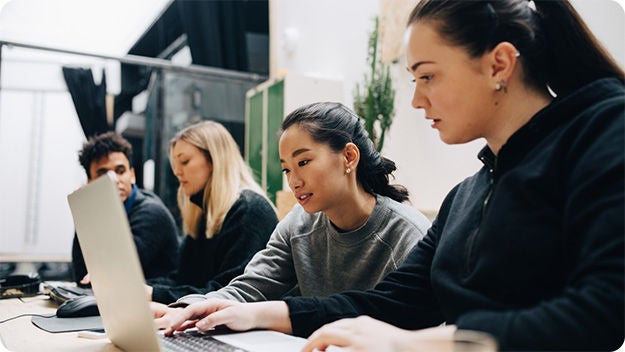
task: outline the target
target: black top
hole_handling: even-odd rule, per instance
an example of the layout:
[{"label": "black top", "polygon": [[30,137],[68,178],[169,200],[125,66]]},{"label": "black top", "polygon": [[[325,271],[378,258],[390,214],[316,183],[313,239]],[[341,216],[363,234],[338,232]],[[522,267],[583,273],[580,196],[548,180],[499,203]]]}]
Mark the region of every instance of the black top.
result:
[{"label": "black top", "polygon": [[181,248],[179,269],[172,275],[147,281],[153,288],[152,300],[166,304],[174,302],[182,296],[195,293],[204,294],[218,289],[226,285],[235,277],[241,274],[253,255],[265,247],[278,221],[275,211],[267,199],[255,192],[248,190],[244,190],[228,212],[223,222],[221,230],[210,239],[200,235],[196,240],[186,235]]},{"label": "black top", "polygon": [[624,204],[625,98],[623,82],[613,79],[601,79],[567,96],[556,99],[514,134],[502,148],[497,159],[487,147],[479,154],[485,166],[454,188],[446,198],[432,227],[398,270],[389,274],[374,290],[346,293],[323,298],[287,298],[294,334],[306,336],[326,322],[364,314],[406,329],[433,327],[443,322],[456,325],[461,328],[488,332],[496,338],[502,350],[616,350],[624,340],[625,285]]},{"label": "black top", "polygon": [[[167,275],[174,270],[178,259],[178,231],[173,217],[157,195],[146,190],[135,188],[135,194],[130,205],[130,209],[127,213],[130,227],[137,250],[145,278],[149,278]],[[76,235],[74,235],[72,250],[72,261],[75,282],[79,282],[87,273],[81,249]],[[114,259],[114,253],[110,258]]]}]

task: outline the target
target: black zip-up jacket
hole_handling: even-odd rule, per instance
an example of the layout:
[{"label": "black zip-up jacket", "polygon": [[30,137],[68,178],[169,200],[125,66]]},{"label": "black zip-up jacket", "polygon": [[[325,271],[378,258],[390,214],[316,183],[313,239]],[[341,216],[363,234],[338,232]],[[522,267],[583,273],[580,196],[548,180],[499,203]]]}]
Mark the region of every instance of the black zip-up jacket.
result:
[{"label": "black zip-up jacket", "polygon": [[[169,276],[148,280],[148,285],[153,286],[152,300],[167,304],[172,303],[183,296],[191,294],[205,294],[219,289],[225,286],[235,277],[242,274],[247,264],[254,255],[265,247],[278,221],[277,216],[269,200],[251,190],[243,190],[224,218],[221,230],[209,239],[200,236],[196,240],[187,235],[182,243],[180,251],[180,262],[176,271]],[[200,233],[204,233],[205,221],[202,225]],[[199,196],[199,205],[203,196]]]},{"label": "black zip-up jacket", "polygon": [[622,82],[615,79],[600,79],[567,96],[556,99],[509,138],[496,159],[487,146],[479,153],[485,167],[458,185],[448,194],[432,227],[398,270],[389,274],[371,291],[349,292],[324,298],[287,298],[294,334],[306,336],[325,323],[342,318],[367,315],[405,329],[417,329],[436,326],[444,321],[459,328],[489,332],[496,338],[502,350],[614,350],[622,345],[624,337],[625,298],[624,219],[625,90]]},{"label": "black zip-up jacket", "polygon": [[[178,260],[178,230],[174,218],[159,197],[151,192],[135,186],[134,195],[128,206],[129,198],[123,205],[131,207],[127,211],[129,224],[145,278],[157,277],[167,275],[175,270]],[[87,274],[87,270],[78,239],[75,233],[72,248],[72,259],[74,278],[77,283]],[[115,254],[111,254],[111,260],[115,259]]]}]

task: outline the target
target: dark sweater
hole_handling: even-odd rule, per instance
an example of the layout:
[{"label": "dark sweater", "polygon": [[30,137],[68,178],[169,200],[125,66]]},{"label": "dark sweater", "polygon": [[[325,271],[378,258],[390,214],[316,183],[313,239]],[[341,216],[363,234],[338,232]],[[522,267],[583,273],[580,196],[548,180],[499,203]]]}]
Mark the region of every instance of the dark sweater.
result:
[{"label": "dark sweater", "polygon": [[183,242],[180,254],[180,262],[178,270],[172,275],[147,281],[153,288],[152,300],[166,304],[174,302],[179,298],[186,295],[195,293],[204,294],[218,289],[225,286],[235,277],[241,274],[252,256],[265,247],[272,232],[278,221],[276,214],[269,201],[255,192],[248,190],[244,190],[237,201],[232,205],[225,218],[220,231],[210,239],[200,235],[196,240],[187,235]]},{"label": "dark sweater", "polygon": [[441,323],[456,324],[458,328],[486,331],[496,338],[502,350],[614,350],[623,343],[625,327],[624,162],[625,93],[623,83],[613,79],[602,79],[550,104],[513,135],[502,148],[497,158],[486,147],[479,155],[485,167],[454,188],[446,198],[431,229],[398,270],[389,274],[374,290],[340,294],[324,298],[291,298],[287,300],[294,333],[305,337],[326,322],[364,314],[406,329],[417,329],[436,326]]},{"label": "dark sweater", "polygon": [[[126,202],[127,207],[130,200],[130,208],[127,214],[130,227],[139,257],[145,278],[151,278],[170,274],[175,268],[178,258],[178,230],[172,215],[162,202],[158,196],[151,192],[135,187],[133,199],[129,198]],[[74,235],[72,250],[72,260],[74,275],[74,279],[78,282],[86,275],[87,271],[77,237]],[[114,260],[114,254],[110,257]]]}]

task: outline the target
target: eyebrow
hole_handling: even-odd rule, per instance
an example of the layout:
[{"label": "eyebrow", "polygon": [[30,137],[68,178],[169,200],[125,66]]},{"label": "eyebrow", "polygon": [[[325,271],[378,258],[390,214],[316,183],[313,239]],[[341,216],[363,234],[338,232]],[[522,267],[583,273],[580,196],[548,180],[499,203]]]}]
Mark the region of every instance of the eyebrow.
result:
[{"label": "eyebrow", "polygon": [[[110,170],[107,168],[103,167],[95,170],[95,173],[98,174],[103,174],[108,172]],[[120,167],[126,168],[126,165],[122,164],[117,164],[113,166],[113,170],[117,169]]]},{"label": "eyebrow", "polygon": [[[295,150],[291,155],[291,157],[296,157],[301,154],[305,152],[310,151],[310,149],[306,148],[302,148]],[[282,163],[285,161],[282,159],[280,159],[280,162]]]},{"label": "eyebrow", "polygon": [[179,153],[174,155],[174,158],[179,158],[180,156],[184,156],[185,154],[184,150],[183,152],[179,152]]},{"label": "eyebrow", "polygon": [[420,61],[415,63],[411,66],[406,68],[408,70],[406,71],[412,72],[416,71],[416,70],[420,65],[425,64],[430,64],[435,62],[433,61]]}]

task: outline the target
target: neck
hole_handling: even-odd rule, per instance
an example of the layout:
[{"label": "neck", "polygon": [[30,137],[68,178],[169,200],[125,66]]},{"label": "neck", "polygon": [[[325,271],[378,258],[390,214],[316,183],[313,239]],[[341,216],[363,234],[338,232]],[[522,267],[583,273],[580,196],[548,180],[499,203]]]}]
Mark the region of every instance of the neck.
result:
[{"label": "neck", "polygon": [[490,149],[496,156],[501,148],[513,134],[529,121],[534,115],[546,106],[550,104],[553,99],[547,91],[543,92],[538,92],[527,88],[523,86],[516,89],[509,89],[507,93],[500,93],[506,95],[500,99],[500,103],[496,113],[495,123],[491,126],[490,133],[485,136]]},{"label": "neck", "polygon": [[368,193],[361,189],[360,192],[355,193],[354,196],[342,200],[340,206],[330,211],[325,212],[335,226],[342,231],[346,232],[356,230],[366,223],[375,208],[376,202],[376,197]]}]

